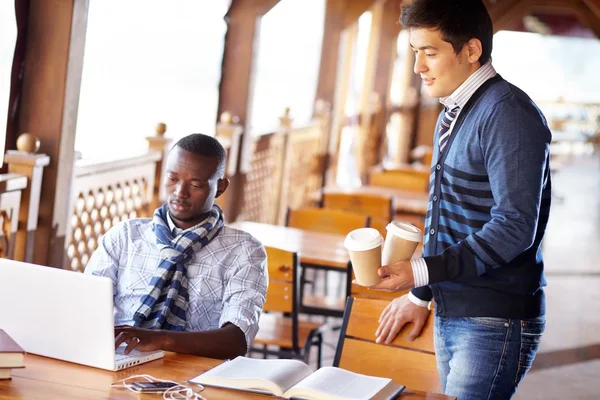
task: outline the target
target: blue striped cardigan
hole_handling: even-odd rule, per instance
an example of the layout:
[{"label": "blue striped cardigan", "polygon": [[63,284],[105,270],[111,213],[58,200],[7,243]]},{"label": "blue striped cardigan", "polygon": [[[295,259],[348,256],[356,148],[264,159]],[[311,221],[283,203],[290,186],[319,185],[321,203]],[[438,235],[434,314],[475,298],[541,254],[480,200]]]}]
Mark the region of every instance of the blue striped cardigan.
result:
[{"label": "blue striped cardigan", "polygon": [[430,199],[425,226],[423,255],[429,271],[429,286],[412,289],[413,294],[423,300],[435,299],[437,316],[472,317],[532,318],[545,314],[543,262],[541,244],[549,215],[551,190],[549,160],[550,133],[543,115],[530,98],[522,91],[497,75],[480,86],[459,114],[446,148],[440,155],[435,137],[430,183]]}]

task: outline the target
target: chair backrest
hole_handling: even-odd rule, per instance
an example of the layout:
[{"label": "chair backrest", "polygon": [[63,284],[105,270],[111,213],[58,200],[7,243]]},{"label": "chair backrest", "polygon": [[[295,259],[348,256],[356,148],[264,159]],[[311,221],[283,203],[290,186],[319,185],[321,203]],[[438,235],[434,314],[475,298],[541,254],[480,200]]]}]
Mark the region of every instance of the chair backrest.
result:
[{"label": "chair backrest", "polygon": [[288,209],[286,221],[286,226],[316,232],[344,235],[357,228],[367,227],[369,222],[367,216],[344,211],[321,208],[301,208],[299,209]]},{"label": "chair backrest", "polygon": [[384,170],[372,170],[369,175],[368,184],[371,186],[385,187],[418,192],[426,192],[429,187],[429,182],[430,174],[428,170],[409,168],[398,168],[400,169]]},{"label": "chair backrest", "polygon": [[266,301],[262,309],[267,312],[279,312],[289,314],[292,319],[292,340],[294,349],[299,349],[298,336],[298,317],[300,301],[300,275],[299,258],[297,253],[272,247],[265,246],[267,258],[269,281],[266,297]]},{"label": "chair backrest", "polygon": [[429,167],[431,164],[433,153],[433,147],[425,145],[421,145],[414,148],[410,153],[410,157],[413,161],[417,161],[425,167]]},{"label": "chair backrest", "polygon": [[405,335],[412,329],[412,323],[404,327],[394,341],[389,345],[375,343],[375,333],[378,326],[378,319],[381,313],[390,300],[359,298],[350,297],[347,302],[333,366],[342,368],[359,373],[390,378],[396,382],[414,390],[433,392],[442,392],[438,374],[433,344],[433,315],[431,314],[420,335],[415,341],[410,342]]},{"label": "chair backrest", "polygon": [[391,219],[392,218],[380,218],[374,217],[369,219],[369,227],[373,228],[378,230],[384,239],[385,239],[386,235],[387,235],[387,231],[386,226],[390,223]]},{"label": "chair backrest", "polygon": [[382,218],[390,220],[394,214],[393,202],[393,198],[389,196],[370,194],[348,193],[324,193],[322,201],[322,206],[326,208],[346,211],[369,216],[373,218]]}]

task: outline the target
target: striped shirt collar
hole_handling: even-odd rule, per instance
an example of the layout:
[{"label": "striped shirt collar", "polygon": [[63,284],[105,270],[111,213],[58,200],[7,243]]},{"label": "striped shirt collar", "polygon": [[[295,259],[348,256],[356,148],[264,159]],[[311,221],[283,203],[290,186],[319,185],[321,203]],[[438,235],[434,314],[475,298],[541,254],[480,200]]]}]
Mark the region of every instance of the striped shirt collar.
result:
[{"label": "striped shirt collar", "polygon": [[497,74],[490,60],[486,64],[481,67],[470,76],[449,96],[440,98],[441,103],[450,110],[457,106],[461,109],[463,109],[468,101],[478,88],[485,82]]}]

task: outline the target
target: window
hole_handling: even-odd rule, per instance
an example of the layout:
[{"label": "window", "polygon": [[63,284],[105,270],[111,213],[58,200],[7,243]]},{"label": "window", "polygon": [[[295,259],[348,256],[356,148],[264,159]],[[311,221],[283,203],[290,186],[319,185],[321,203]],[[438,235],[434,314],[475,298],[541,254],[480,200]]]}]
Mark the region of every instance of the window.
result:
[{"label": "window", "polygon": [[143,152],[148,148],[144,137],[154,135],[154,128],[159,121],[168,125],[167,136],[176,140],[188,134],[198,132],[214,135],[217,117],[219,84],[226,26],[223,18],[227,10],[229,0],[200,1],[192,0],[165,1],[161,0],[92,0],[90,3],[75,147],[85,159],[126,157]]},{"label": "window", "polygon": [[325,17],[325,0],[282,0],[262,18],[260,24],[258,49],[254,69],[254,78],[249,121],[250,130],[263,132],[277,128],[278,119],[283,113],[285,107],[289,107],[295,124],[302,124],[311,121],[318,78]]},{"label": "window", "polygon": [[600,81],[597,76],[600,68],[600,43],[598,39],[555,36],[546,36],[532,33],[501,31],[494,36],[493,65],[503,77],[523,90],[536,101],[541,100],[554,101],[561,98],[567,101],[600,103]]}]

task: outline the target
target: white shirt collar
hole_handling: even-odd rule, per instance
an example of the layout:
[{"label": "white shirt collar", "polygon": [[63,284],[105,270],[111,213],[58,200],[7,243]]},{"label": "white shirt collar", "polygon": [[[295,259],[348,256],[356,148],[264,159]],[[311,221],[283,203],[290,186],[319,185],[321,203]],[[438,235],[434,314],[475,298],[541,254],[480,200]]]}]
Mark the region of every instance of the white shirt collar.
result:
[{"label": "white shirt collar", "polygon": [[440,102],[449,109],[453,109],[457,106],[462,110],[468,101],[481,85],[491,78],[495,76],[497,73],[489,60],[488,62],[481,67],[471,75],[449,96],[440,98]]},{"label": "white shirt collar", "polygon": [[169,212],[167,212],[167,221],[169,228],[172,233],[174,237],[179,235],[184,231],[197,229],[199,226],[205,222],[204,220],[197,224],[189,228],[185,229],[186,230],[177,227],[171,217]]},{"label": "white shirt collar", "polygon": [[170,212],[167,212],[167,222],[170,230],[174,236],[175,236],[179,235],[182,231],[182,229],[177,227],[172,219],[170,215]]}]

